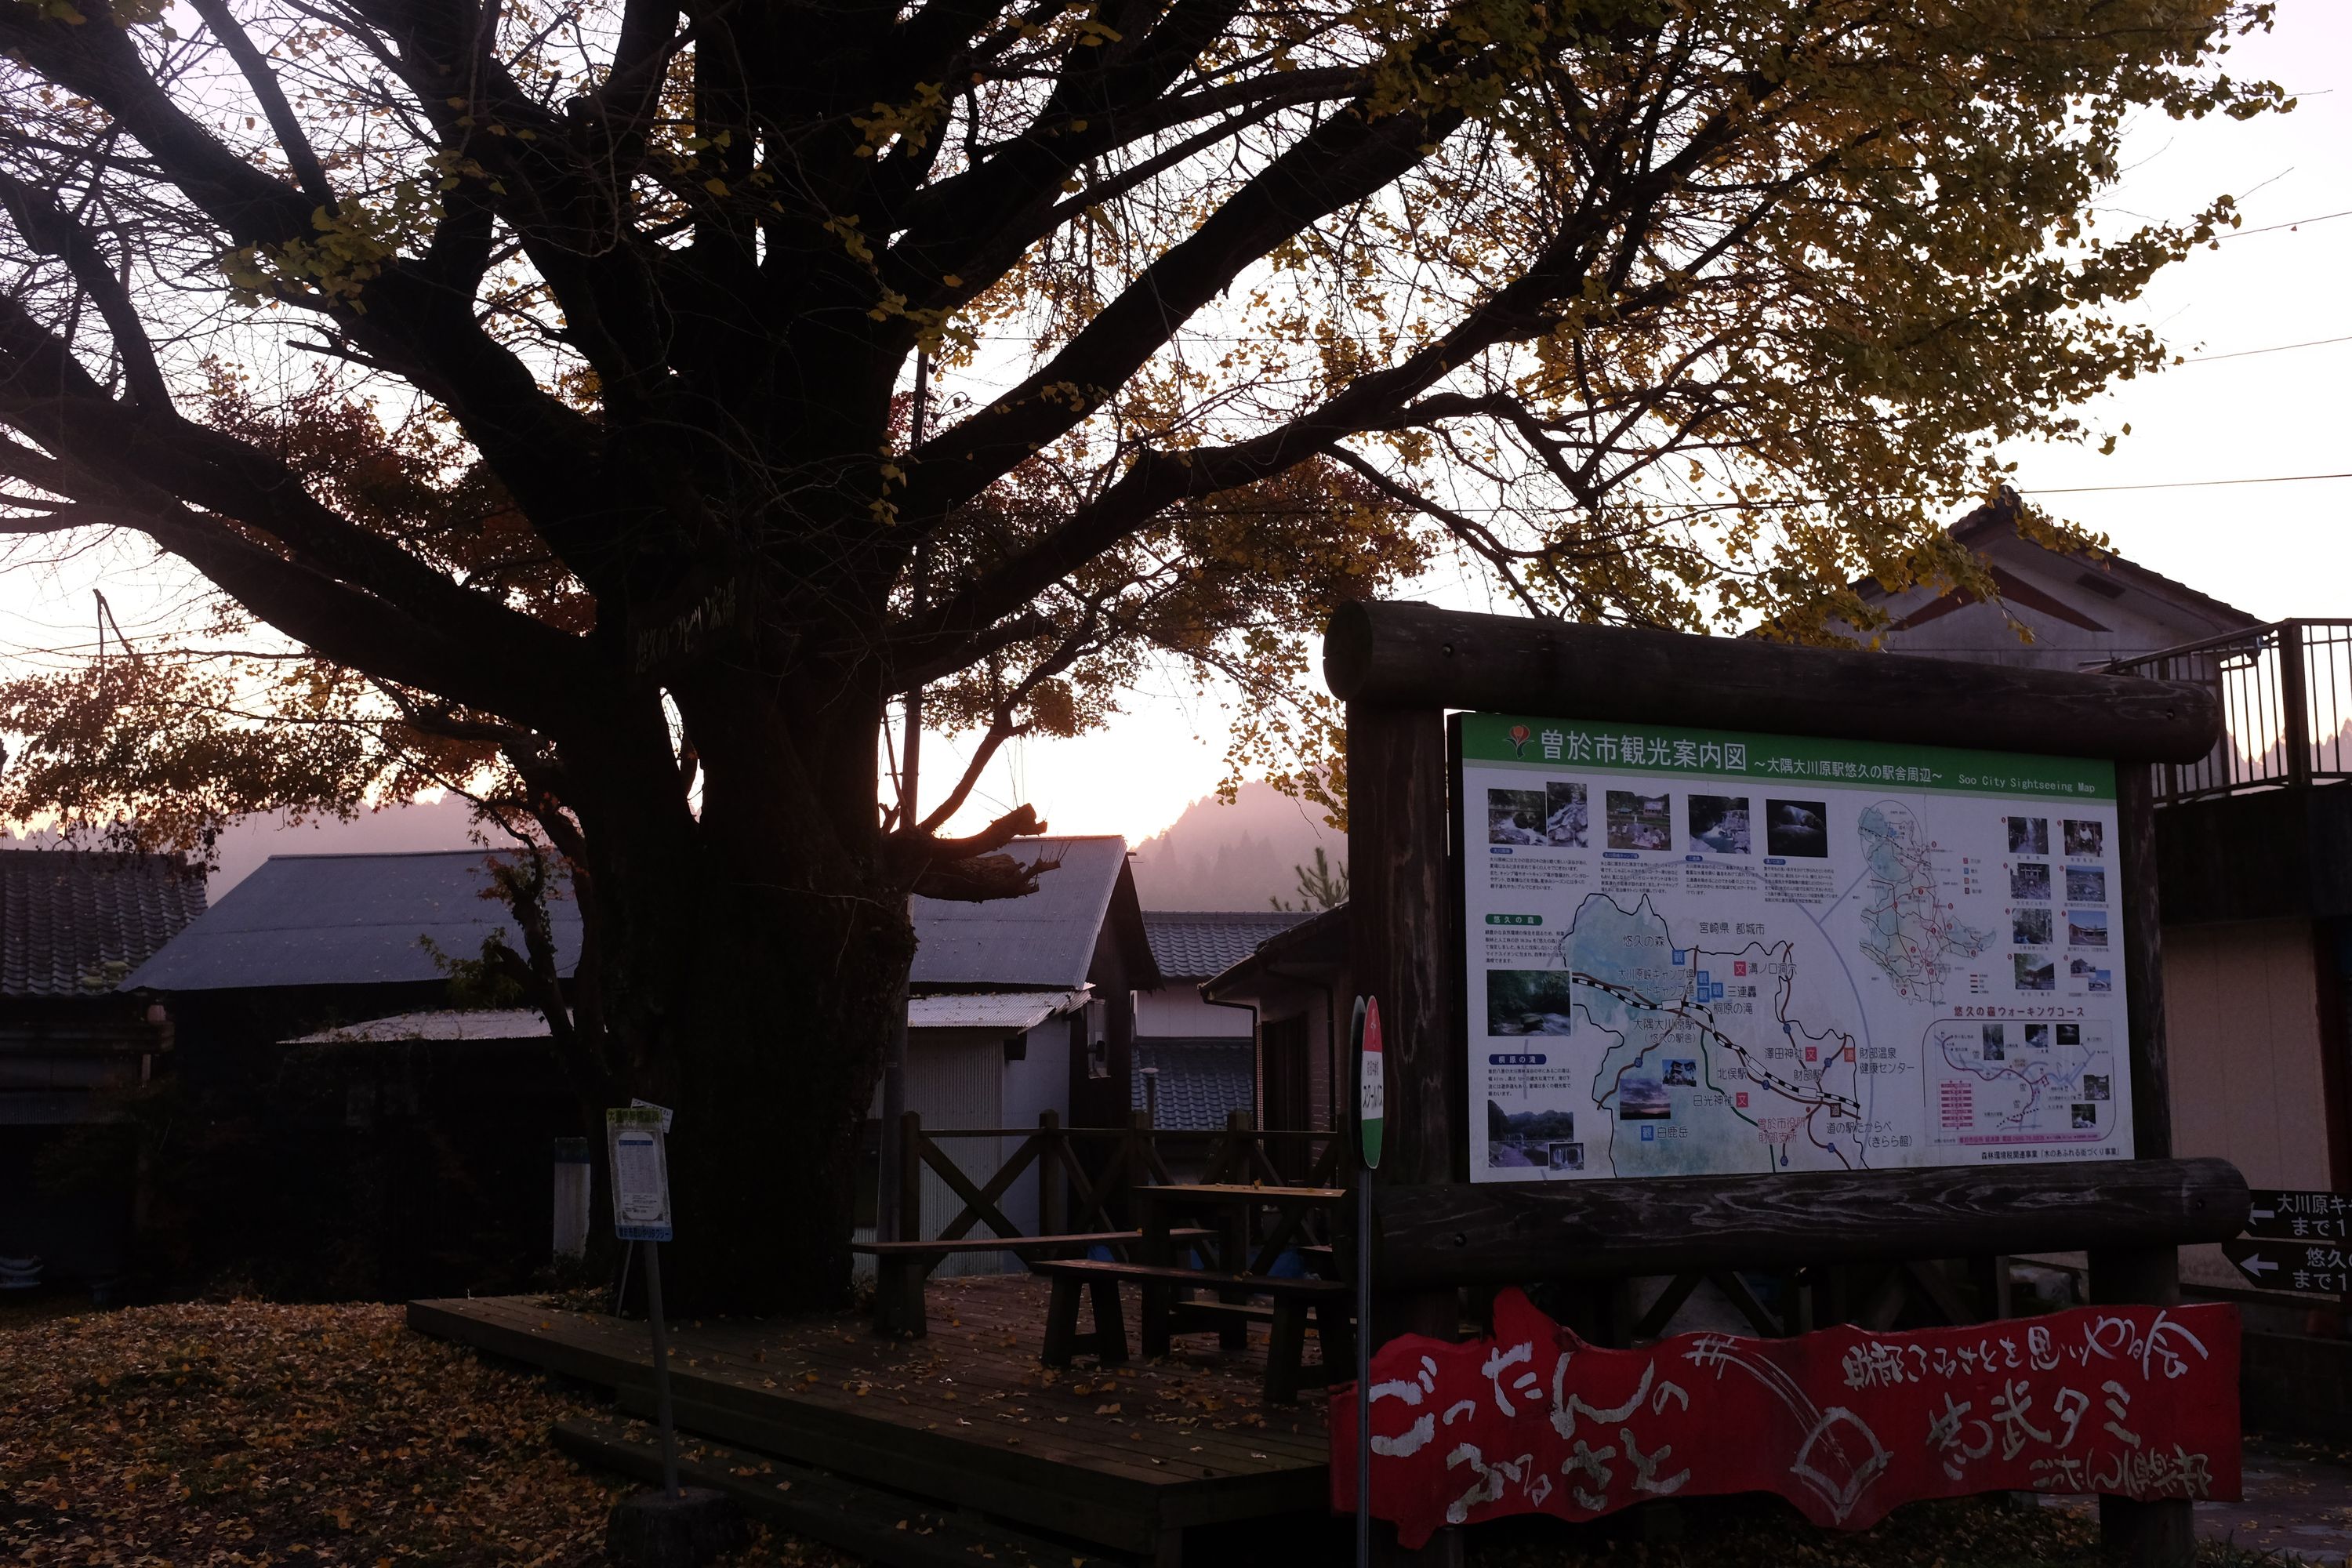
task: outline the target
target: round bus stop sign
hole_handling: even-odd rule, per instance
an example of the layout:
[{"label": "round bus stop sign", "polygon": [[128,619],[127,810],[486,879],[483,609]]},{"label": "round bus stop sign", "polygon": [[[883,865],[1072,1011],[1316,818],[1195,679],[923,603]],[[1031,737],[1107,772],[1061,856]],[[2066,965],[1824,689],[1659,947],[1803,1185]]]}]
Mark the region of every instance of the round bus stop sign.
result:
[{"label": "round bus stop sign", "polygon": [[1366,1169],[1377,1169],[1381,1156],[1384,1118],[1385,1083],[1381,1022],[1376,998],[1359,996],[1354,1012],[1353,1027],[1357,1047],[1359,1133],[1361,1159]]}]

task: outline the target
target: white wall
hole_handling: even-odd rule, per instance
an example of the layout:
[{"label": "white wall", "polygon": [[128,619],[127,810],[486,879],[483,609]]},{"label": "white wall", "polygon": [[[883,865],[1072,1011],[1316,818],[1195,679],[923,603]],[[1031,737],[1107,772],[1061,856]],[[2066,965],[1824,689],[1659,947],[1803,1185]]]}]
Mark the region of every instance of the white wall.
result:
[{"label": "white wall", "polygon": [[1160,990],[1136,993],[1136,1033],[1139,1037],[1250,1037],[1253,1026],[1251,1015],[1246,1008],[1213,1005],[1200,998],[1193,982],[1175,979]]},{"label": "white wall", "polygon": [[[925,1129],[1033,1129],[1042,1110],[1055,1109],[1067,1120],[1068,1019],[1055,1016],[1028,1033],[1026,1056],[1016,1061],[1005,1060],[1003,1032],[991,1030],[914,1030],[909,1033],[906,1089],[907,1107],[919,1114]],[[1021,1137],[946,1139],[940,1149],[978,1186],[983,1187],[1020,1146]],[[963,1201],[928,1166],[920,1173],[922,1237],[935,1237],[964,1206]],[[1037,1231],[1039,1187],[1032,1165],[999,1203],[1007,1218],[1027,1234]],[[1021,1267],[1009,1254],[980,1253],[948,1258],[934,1271],[940,1277],[1003,1272]],[[857,1239],[874,1239],[872,1228],[859,1228]],[[870,1260],[860,1259],[860,1271],[870,1272]],[[879,1115],[878,1091],[870,1115]]]},{"label": "white wall", "polygon": [[[2167,1025],[2175,1152],[2182,1156],[2218,1156],[2231,1161],[2252,1186],[2326,1189],[2332,1185],[2324,1086],[2317,956],[2308,921],[2273,921],[2166,928],[2163,934]],[[2183,1278],[2198,1282],[2242,1288],[2244,1281],[2213,1247],[2184,1249]]]}]

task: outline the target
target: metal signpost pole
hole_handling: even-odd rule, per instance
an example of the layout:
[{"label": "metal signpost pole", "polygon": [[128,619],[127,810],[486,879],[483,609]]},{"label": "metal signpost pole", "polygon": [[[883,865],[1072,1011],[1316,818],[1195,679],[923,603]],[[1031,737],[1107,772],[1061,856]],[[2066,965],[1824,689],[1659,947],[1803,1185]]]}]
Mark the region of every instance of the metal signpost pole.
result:
[{"label": "metal signpost pole", "polygon": [[677,1450],[674,1423],[657,1242],[649,1239],[641,1243],[644,1252],[648,1314],[651,1329],[656,1418],[660,1433],[665,1495],[674,1501],[679,1497]]},{"label": "metal signpost pole", "polygon": [[661,1434],[664,1496],[675,1504],[680,1496],[658,1247],[673,1234],[671,1203],[667,1172],[666,1137],[671,1115],[666,1109],[638,1100],[629,1108],[607,1111],[615,1229],[618,1239],[641,1243],[651,1339],[657,1422]]},{"label": "metal signpost pole", "polygon": [[1358,1568],[1370,1568],[1371,1525],[1370,1489],[1370,1371],[1372,1328],[1372,1175],[1380,1162],[1383,1133],[1385,1078],[1378,1006],[1375,999],[1359,996],[1352,1017],[1358,1082],[1358,1155],[1356,1224],[1357,1299],[1356,1365],[1357,1409],[1356,1456],[1356,1560]]}]

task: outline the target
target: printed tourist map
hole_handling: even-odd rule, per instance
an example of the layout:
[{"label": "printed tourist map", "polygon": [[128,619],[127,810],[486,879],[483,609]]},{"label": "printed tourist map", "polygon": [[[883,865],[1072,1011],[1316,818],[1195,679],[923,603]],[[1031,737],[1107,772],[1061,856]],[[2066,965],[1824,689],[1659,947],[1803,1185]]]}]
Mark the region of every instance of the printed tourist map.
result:
[{"label": "printed tourist map", "polygon": [[2113,766],[2087,760],[1468,713],[1459,719],[1474,1181],[1571,1179],[2130,1157],[2132,1149],[2120,942]]}]

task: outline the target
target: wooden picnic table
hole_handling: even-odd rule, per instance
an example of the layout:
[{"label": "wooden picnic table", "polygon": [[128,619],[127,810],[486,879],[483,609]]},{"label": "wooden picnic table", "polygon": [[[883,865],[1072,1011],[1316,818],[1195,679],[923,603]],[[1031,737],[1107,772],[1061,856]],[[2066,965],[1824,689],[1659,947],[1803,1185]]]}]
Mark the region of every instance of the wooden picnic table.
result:
[{"label": "wooden picnic table", "polygon": [[[1306,1186],[1268,1186],[1243,1184],[1171,1184],[1134,1189],[1142,1209],[1140,1253],[1146,1262],[1167,1267],[1178,1263],[1169,1236],[1176,1222],[1188,1217],[1216,1232],[1223,1242],[1217,1261],[1222,1272],[1265,1276],[1285,1249],[1295,1244],[1313,1214],[1336,1208],[1347,1196],[1346,1189]],[[1255,1236],[1258,1215],[1268,1208],[1277,1215],[1261,1243]]]}]

